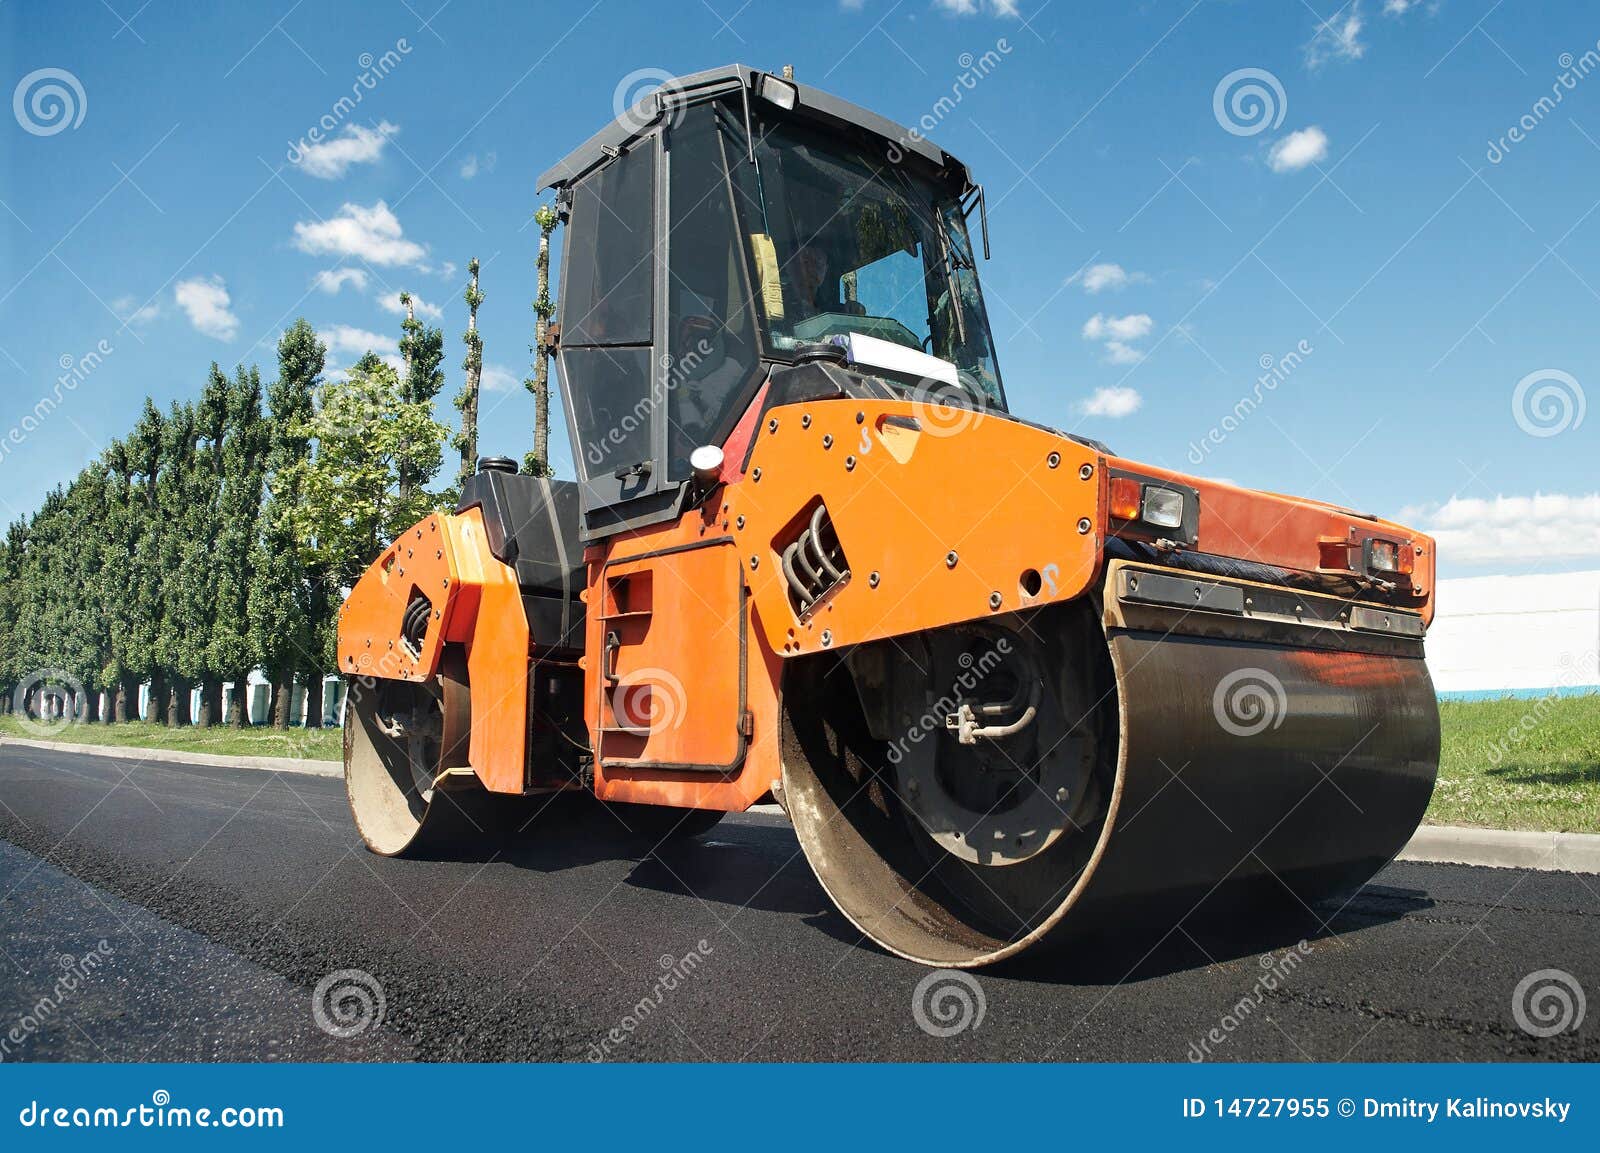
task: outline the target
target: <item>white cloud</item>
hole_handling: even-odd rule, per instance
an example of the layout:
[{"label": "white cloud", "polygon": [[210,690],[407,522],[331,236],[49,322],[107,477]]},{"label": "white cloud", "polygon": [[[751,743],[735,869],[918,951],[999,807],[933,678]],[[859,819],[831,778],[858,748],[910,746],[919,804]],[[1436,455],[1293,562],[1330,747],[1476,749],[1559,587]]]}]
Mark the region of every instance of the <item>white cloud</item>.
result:
[{"label": "white cloud", "polygon": [[1365,54],[1366,46],[1359,38],[1364,25],[1358,0],[1352,0],[1347,9],[1335,14],[1332,19],[1322,22],[1305,48],[1306,66],[1315,69],[1332,59],[1357,60]]},{"label": "white cloud", "polygon": [[1142,406],[1142,397],[1135,389],[1126,387],[1105,387],[1096,390],[1090,398],[1077,404],[1079,411],[1086,416],[1116,419],[1129,416]]},{"label": "white cloud", "polygon": [[[443,311],[441,307],[425,301],[417,294],[411,293],[411,300],[416,313],[424,319],[437,320],[442,319]],[[405,316],[405,308],[399,298],[399,291],[380,293],[376,298],[378,303],[385,311],[398,316]]]},{"label": "white cloud", "polygon": [[327,294],[337,294],[347,284],[353,285],[357,291],[365,291],[368,281],[368,275],[364,270],[357,268],[337,268],[319,271],[313,281],[313,287]]},{"label": "white cloud", "polygon": [[294,163],[309,175],[322,179],[342,178],[352,165],[374,162],[380,158],[387,140],[398,132],[398,126],[383,120],[374,129],[358,124],[347,124],[341,133],[321,142],[305,144]]},{"label": "white cloud", "polygon": [[[1017,0],[934,0],[934,7],[957,16],[968,16],[975,15],[982,11],[987,11],[997,16],[1014,18],[1019,16]],[[842,0],[842,7],[857,9],[861,7],[860,0]]]},{"label": "white cloud", "polygon": [[470,154],[463,160],[459,173],[463,180],[473,180],[480,172],[487,173],[493,173],[497,164],[497,153],[493,151],[488,151],[481,157],[476,154]]},{"label": "white cloud", "polygon": [[485,391],[500,392],[512,392],[522,387],[522,379],[510,369],[502,365],[491,363],[485,363],[483,371],[482,386]]},{"label": "white cloud", "polygon": [[160,307],[154,300],[141,305],[140,301],[132,295],[118,297],[111,302],[112,311],[118,315],[125,325],[146,324],[160,316]]},{"label": "white cloud", "polygon": [[184,312],[195,329],[203,334],[225,342],[233,340],[237,334],[240,319],[230,311],[231,300],[223,279],[219,276],[198,277],[178,282],[174,291],[175,302]]},{"label": "white cloud", "polygon": [[343,204],[337,215],[326,220],[297,222],[294,226],[294,244],[301,251],[309,254],[356,258],[383,267],[420,265],[427,254],[423,246],[404,238],[401,224],[383,200],[369,207],[351,203]]},{"label": "white cloud", "polygon": [[1138,363],[1144,359],[1144,352],[1120,341],[1113,340],[1107,342],[1105,346],[1107,362],[1116,365],[1129,365]]},{"label": "white cloud", "polygon": [[[398,344],[396,339],[387,335],[342,324],[337,324],[318,330],[318,336],[328,347],[330,354],[350,354],[357,359],[369,351],[398,357]],[[404,364],[400,360],[395,364]]]},{"label": "white cloud", "polygon": [[1087,293],[1096,294],[1107,289],[1116,290],[1147,279],[1142,273],[1130,273],[1117,263],[1100,263],[1091,266],[1075,278]]},{"label": "white cloud", "polygon": [[1385,0],[1384,7],[1384,13],[1391,15],[1403,15],[1412,8],[1417,7],[1422,0]]},{"label": "white cloud", "polygon": [[1106,339],[1125,342],[1138,340],[1149,334],[1153,325],[1152,318],[1146,314],[1134,314],[1118,317],[1097,313],[1085,323],[1082,332],[1084,338],[1092,340]]},{"label": "white cloud", "polygon": [[1421,522],[1428,533],[1437,539],[1437,555],[1442,563],[1478,564],[1506,562],[1525,565],[1540,561],[1600,557],[1600,492],[1580,495],[1536,494],[1531,497],[1497,497],[1492,500],[1455,498],[1433,510],[1407,510],[1401,518]]},{"label": "white cloud", "polygon": [[1324,131],[1318,126],[1312,126],[1291,133],[1273,146],[1269,155],[1269,165],[1273,171],[1281,173],[1295,171],[1324,160],[1328,152],[1328,139]]}]

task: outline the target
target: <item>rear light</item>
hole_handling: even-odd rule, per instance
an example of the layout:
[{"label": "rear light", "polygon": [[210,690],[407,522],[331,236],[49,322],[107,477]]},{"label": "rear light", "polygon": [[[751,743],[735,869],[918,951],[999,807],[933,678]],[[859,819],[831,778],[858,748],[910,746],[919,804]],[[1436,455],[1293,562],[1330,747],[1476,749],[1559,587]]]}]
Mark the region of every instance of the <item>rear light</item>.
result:
[{"label": "rear light", "polygon": [[1169,489],[1147,486],[1144,491],[1143,518],[1145,522],[1154,526],[1171,529],[1181,528],[1184,521],[1184,498],[1182,493]]},{"label": "rear light", "polygon": [[1112,478],[1110,489],[1109,511],[1112,518],[1127,521],[1135,521],[1140,518],[1143,499],[1143,487],[1136,479],[1123,477]]},{"label": "rear light", "polygon": [[1407,575],[1413,573],[1415,559],[1414,550],[1410,544],[1379,538],[1369,538],[1364,542],[1362,550],[1363,566],[1367,575]]},{"label": "rear light", "polygon": [[1199,502],[1197,491],[1176,484],[1138,476],[1113,474],[1108,480],[1108,511],[1114,533],[1125,538],[1173,542],[1185,547],[1193,547],[1197,536]]}]

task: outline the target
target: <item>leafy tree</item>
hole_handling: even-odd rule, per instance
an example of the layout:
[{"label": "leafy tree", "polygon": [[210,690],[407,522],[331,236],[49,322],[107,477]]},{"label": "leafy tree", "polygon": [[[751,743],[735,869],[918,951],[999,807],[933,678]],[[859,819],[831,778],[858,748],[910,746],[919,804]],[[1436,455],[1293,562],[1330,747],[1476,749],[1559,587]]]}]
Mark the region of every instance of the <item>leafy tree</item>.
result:
[{"label": "leafy tree", "polygon": [[463,296],[469,308],[469,325],[462,339],[468,348],[463,364],[466,375],[462,391],[455,402],[461,414],[461,430],[454,441],[462,457],[457,479],[458,491],[476,471],[478,451],[478,422],[483,360],[482,341],[477,325],[477,314],[484,297],[479,288],[479,261],[474,257],[468,263],[470,282]]},{"label": "leafy tree", "polygon": [[95,591],[107,636],[106,662],[100,679],[112,694],[112,720],[118,724],[137,717],[139,682],[134,647],[137,601],[136,558],[142,521],[135,490],[133,461],[126,443],[114,439],[103,455],[107,478],[104,517],[99,543],[102,560]]},{"label": "leafy tree", "polygon": [[295,430],[317,443],[312,458],[289,466],[282,475],[301,494],[298,504],[285,512],[301,549],[302,563],[326,573],[330,588],[351,586],[388,543],[435,508],[434,498],[425,492],[402,490],[403,470],[414,467],[424,479],[439,471],[449,430],[434,420],[430,400],[406,400],[402,384],[390,366],[379,361],[352,369],[346,379],[321,385],[316,415]]},{"label": "leafy tree", "polygon": [[[316,659],[308,574],[297,546],[289,513],[301,503],[302,495],[294,469],[304,467],[310,457],[310,440],[305,431],[315,413],[315,395],[325,365],[326,347],[302,317],[281,338],[278,345],[279,379],[268,387],[270,430],[267,460],[268,491],[258,536],[248,606],[252,642],[272,687],[272,724],[281,730],[288,727],[296,672],[304,672],[311,683],[324,666]],[[308,720],[316,717],[314,699]]]},{"label": "leafy tree", "polygon": [[550,395],[548,373],[550,321],[556,309],[549,293],[550,237],[559,220],[556,210],[547,205],[539,207],[534,218],[540,229],[537,263],[537,296],[533,306],[536,313],[535,343],[530,350],[534,355],[533,376],[524,382],[535,401],[534,449],[526,463],[528,472],[537,476],[553,476],[549,454]]}]

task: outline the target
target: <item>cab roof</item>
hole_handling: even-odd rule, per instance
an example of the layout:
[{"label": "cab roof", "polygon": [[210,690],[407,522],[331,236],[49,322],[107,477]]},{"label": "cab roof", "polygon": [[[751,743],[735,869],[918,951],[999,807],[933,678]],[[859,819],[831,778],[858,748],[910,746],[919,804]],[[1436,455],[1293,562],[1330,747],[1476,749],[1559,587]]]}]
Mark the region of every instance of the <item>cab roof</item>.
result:
[{"label": "cab roof", "polygon": [[659,102],[663,93],[693,96],[746,92],[755,100],[766,76],[797,91],[795,114],[820,123],[851,126],[877,136],[906,153],[916,154],[957,177],[963,193],[973,186],[967,166],[919,134],[873,112],[820,90],[736,63],[666,81],[539,177],[539,191],[570,185],[651,129],[659,118]]}]

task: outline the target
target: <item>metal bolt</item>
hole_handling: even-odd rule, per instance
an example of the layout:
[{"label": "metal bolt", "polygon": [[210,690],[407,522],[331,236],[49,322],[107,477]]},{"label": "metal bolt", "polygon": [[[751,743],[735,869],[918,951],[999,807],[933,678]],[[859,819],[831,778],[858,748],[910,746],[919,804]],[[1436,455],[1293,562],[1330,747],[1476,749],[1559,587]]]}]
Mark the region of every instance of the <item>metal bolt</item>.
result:
[{"label": "metal bolt", "polygon": [[1094,474],[1094,465],[1086,463],[1080,467],[1079,473],[1080,479],[1086,481],[1092,478]]},{"label": "metal bolt", "polygon": [[832,640],[832,635],[830,630],[824,630],[821,635],[821,643],[823,647],[827,647],[831,646]]},{"label": "metal bolt", "polygon": [[998,591],[995,591],[990,594],[989,602],[991,609],[996,609],[1000,608],[1003,602],[1002,594]]},{"label": "metal bolt", "polygon": [[752,555],[750,559],[750,568],[755,571],[759,565],[759,556]]},{"label": "metal bolt", "polygon": [[1086,517],[1079,520],[1077,526],[1077,530],[1081,536],[1089,534],[1092,528],[1092,522]]},{"label": "metal bolt", "polygon": [[852,455],[846,458],[845,464],[847,471],[853,471],[856,464],[856,458]]},{"label": "metal bolt", "polygon": [[769,419],[768,426],[769,432],[776,432],[778,428],[778,421],[776,417]]},{"label": "metal bolt", "polygon": [[1059,466],[1061,459],[1059,452],[1052,451],[1047,458],[1047,466],[1053,470]]},{"label": "metal bolt", "polygon": [[1067,788],[1061,787],[1056,791],[1055,798],[1058,803],[1064,803],[1068,800],[1070,795]]},{"label": "metal bolt", "polygon": [[811,424],[811,418],[809,414],[803,414],[801,420],[802,427],[808,429]]},{"label": "metal bolt", "polygon": [[958,554],[954,549],[947,553],[945,560],[948,568],[954,568],[958,562]]},{"label": "metal bolt", "polygon": [[857,424],[862,424],[865,420],[865,413],[858,411],[855,418]]},{"label": "metal bolt", "polygon": [[869,576],[869,587],[874,589],[877,588],[880,582],[880,574],[876,571],[872,571]]},{"label": "metal bolt", "polygon": [[745,516],[741,514],[736,517],[735,524],[736,528],[742,530],[745,526]]},{"label": "metal bolt", "polygon": [[833,443],[833,437],[829,434],[825,434],[822,440],[822,444],[825,450],[830,449]]},{"label": "metal bolt", "polygon": [[760,467],[756,467],[752,472],[752,480],[757,483],[761,479],[762,471]]},{"label": "metal bolt", "polygon": [[908,796],[913,797],[917,796],[920,791],[920,783],[915,779],[906,781],[905,790]]}]

